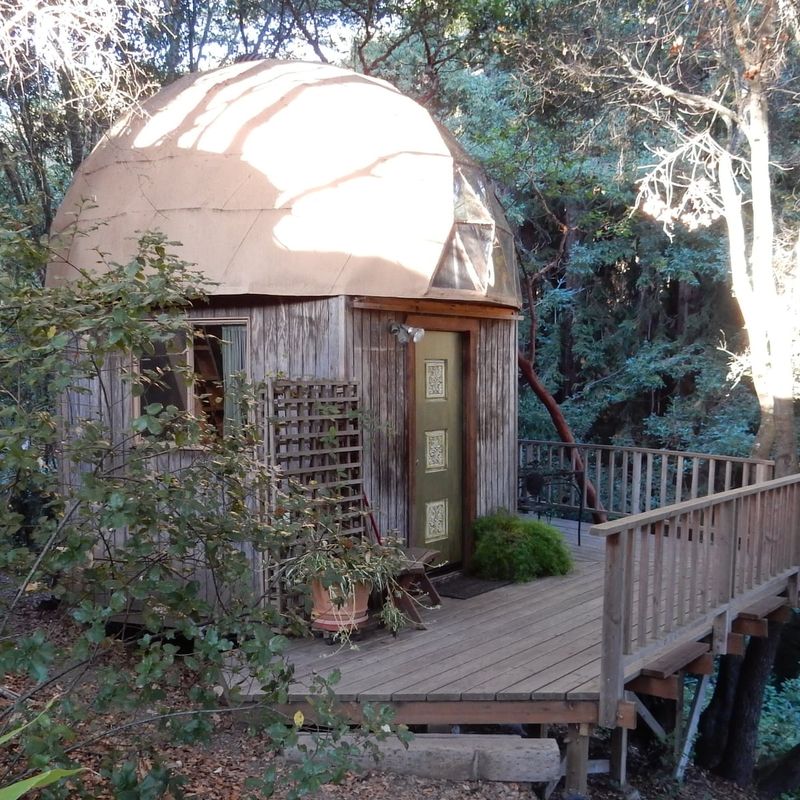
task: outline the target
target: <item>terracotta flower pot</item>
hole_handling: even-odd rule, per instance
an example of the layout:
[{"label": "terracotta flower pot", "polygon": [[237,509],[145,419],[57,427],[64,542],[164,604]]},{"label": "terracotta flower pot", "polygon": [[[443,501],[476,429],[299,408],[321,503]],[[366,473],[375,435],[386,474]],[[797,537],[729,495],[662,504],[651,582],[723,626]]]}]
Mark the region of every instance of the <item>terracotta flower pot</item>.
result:
[{"label": "terracotta flower pot", "polygon": [[335,631],[352,631],[368,619],[368,603],[371,588],[369,584],[360,583],[355,585],[350,595],[342,599],[337,587],[325,588],[319,580],[315,579],[311,581],[311,592],[313,604],[312,611],[313,627],[318,630]]}]

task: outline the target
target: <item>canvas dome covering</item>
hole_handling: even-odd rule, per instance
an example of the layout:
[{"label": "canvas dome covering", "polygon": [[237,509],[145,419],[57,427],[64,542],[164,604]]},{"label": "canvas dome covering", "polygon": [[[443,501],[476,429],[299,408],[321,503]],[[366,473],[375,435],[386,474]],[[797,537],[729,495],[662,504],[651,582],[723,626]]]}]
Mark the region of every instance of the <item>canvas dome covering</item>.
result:
[{"label": "canvas dome covering", "polygon": [[242,63],[206,73],[188,75],[157,93],[107,134],[81,166],[52,226],[62,254],[47,269],[51,285],[75,276],[74,267],[103,270],[104,257],[121,263],[132,256],[139,233],[155,229],[183,245],[176,253],[199,268],[216,285],[212,294],[307,296],[359,295],[480,301],[519,307],[519,289],[511,234],[498,203],[483,174],[422,107],[385,82],[327,65],[301,62],[260,61]]}]

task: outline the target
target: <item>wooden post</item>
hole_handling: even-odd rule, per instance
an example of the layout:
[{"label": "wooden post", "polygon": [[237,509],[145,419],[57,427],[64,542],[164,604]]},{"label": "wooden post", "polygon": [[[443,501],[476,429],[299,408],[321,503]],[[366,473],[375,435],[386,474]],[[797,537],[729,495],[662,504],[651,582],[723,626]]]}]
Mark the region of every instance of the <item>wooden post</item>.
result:
[{"label": "wooden post", "polygon": [[626,728],[618,727],[612,731],[610,761],[610,777],[614,781],[621,787],[625,786],[627,782],[627,747],[628,731]]},{"label": "wooden post", "polygon": [[568,726],[566,758],[565,793],[585,794],[587,790],[589,739],[588,724],[570,724]]},{"label": "wooden post", "polygon": [[[625,577],[624,544],[621,538],[623,533],[613,533],[606,537],[605,560],[604,595],[601,653],[601,688],[599,708],[599,724],[605,727],[616,727],[618,704],[623,699],[624,683],[623,645],[625,634],[623,627],[625,616]],[[625,537],[630,534],[626,530]]]},{"label": "wooden post", "polygon": [[682,670],[677,673],[677,685],[678,689],[675,701],[675,723],[673,733],[673,750],[676,763],[680,757],[683,739],[684,723],[683,712],[685,681],[685,674]]},{"label": "wooden post", "polygon": [[716,655],[724,655],[728,653],[728,637],[731,627],[730,611],[727,608],[714,618],[712,630],[712,652]]}]

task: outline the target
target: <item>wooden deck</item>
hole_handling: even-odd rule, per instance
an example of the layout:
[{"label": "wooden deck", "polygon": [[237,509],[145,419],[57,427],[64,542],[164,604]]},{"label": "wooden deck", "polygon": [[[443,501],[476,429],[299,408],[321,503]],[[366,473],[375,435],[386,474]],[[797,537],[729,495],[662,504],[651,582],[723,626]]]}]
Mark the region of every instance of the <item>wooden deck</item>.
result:
[{"label": "wooden deck", "polygon": [[405,629],[396,637],[377,631],[350,646],[329,645],[318,639],[293,642],[287,656],[294,669],[294,681],[290,688],[289,704],[304,703],[310,692],[314,677],[338,671],[342,676],[335,686],[336,698],[344,704],[383,703],[395,705],[404,721],[480,722],[492,721],[596,722],[599,695],[603,590],[603,541],[588,535],[588,525],[583,525],[582,545],[578,548],[575,523],[557,521],[572,547],[576,568],[567,576],[544,578],[524,585],[509,585],[467,600],[443,598],[440,608],[422,610],[426,630]]}]

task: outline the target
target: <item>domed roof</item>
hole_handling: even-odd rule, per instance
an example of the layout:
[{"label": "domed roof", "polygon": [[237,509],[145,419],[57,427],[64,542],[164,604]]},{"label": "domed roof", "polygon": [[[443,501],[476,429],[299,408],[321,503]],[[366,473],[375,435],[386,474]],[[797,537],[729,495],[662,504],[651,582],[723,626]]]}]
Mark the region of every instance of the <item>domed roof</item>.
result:
[{"label": "domed roof", "polygon": [[102,271],[104,258],[122,263],[134,253],[139,232],[158,230],[183,246],[176,252],[218,284],[211,293],[309,296],[348,295],[476,300],[518,306],[519,294],[511,236],[496,199],[479,170],[422,107],[385,82],[324,64],[259,60],[184,77],[159,92],[111,129],[81,166],[53,224],[53,233],[62,236],[62,256],[48,266],[50,285],[74,276],[72,265]]}]

